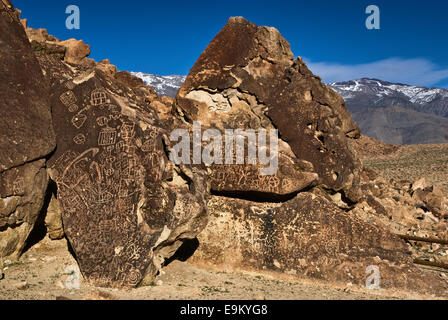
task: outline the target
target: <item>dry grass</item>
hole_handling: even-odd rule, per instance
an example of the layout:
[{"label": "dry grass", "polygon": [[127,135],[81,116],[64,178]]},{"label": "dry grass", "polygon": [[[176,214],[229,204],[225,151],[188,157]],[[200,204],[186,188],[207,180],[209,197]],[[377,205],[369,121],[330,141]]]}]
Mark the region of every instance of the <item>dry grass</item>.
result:
[{"label": "dry grass", "polygon": [[378,156],[372,155],[365,155],[363,159],[364,165],[377,171],[386,179],[393,179],[397,181],[402,180],[408,180],[412,182],[422,177],[426,179],[427,183],[437,185],[443,189],[445,193],[448,193],[448,144],[437,144],[435,145],[414,145],[402,146],[396,151],[390,154]]}]

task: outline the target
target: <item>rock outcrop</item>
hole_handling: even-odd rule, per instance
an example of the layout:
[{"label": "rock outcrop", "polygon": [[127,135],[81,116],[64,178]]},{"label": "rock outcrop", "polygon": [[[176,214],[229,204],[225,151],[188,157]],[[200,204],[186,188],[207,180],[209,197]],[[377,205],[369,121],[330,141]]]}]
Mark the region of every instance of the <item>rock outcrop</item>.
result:
[{"label": "rock outcrop", "polygon": [[[427,248],[408,244],[403,239],[431,237],[446,241],[448,201],[436,186],[426,186],[424,182],[387,182],[371,170],[363,168],[353,147],[360,134],[341,97],[313,75],[300,58],[295,59],[286,41],[275,28],[257,26],[242,18],[232,18],[200,56],[174,100],[158,96],[153,89],[128,72],[120,71],[106,59],[98,63],[88,58],[90,47],[81,41],[73,39],[62,41],[48,34],[46,30],[28,28],[7,0],[1,0],[0,33],[0,94],[5,116],[0,121],[0,131],[5,138],[0,143],[0,256],[19,256],[46,196],[49,201],[45,222],[50,239],[67,236],[85,280],[97,286],[132,287],[151,282],[164,263],[187,241],[198,238],[200,244],[191,261],[202,265],[272,273],[297,278],[303,277],[363,286],[371,266],[379,270],[382,288],[407,290],[447,296],[448,283],[435,275],[422,271],[412,264]],[[212,131],[219,137],[247,138],[247,149],[262,150],[271,161],[276,154],[274,172],[262,173],[268,166],[261,160],[249,161],[249,155],[232,150],[225,162],[176,162],[173,157],[172,132],[183,128],[195,147],[196,123],[201,123],[199,144],[217,160],[221,146],[227,151],[225,141],[217,139],[209,146]],[[260,132],[280,134],[260,139]]]},{"label": "rock outcrop", "polygon": [[48,32],[45,28],[34,29],[27,26],[26,20],[22,19],[22,24],[30,41],[34,51],[42,51],[48,54],[53,55],[66,62],[72,64],[87,64],[91,66],[95,64],[94,60],[87,57],[90,55],[90,46],[86,44],[81,40],[74,39],[70,39],[62,41],[51,35]]},{"label": "rock outcrop", "polygon": [[37,53],[40,63],[51,84],[51,102],[58,148],[48,161],[50,178],[57,183],[57,198],[62,216],[64,231],[73,248],[82,273],[87,281],[100,286],[131,287],[152,281],[165,259],[171,256],[185,239],[192,239],[205,227],[207,220],[206,200],[208,189],[204,172],[199,168],[174,166],[168,159],[169,142],[167,138],[168,128],[162,126],[155,110],[149,107],[155,92],[129,73],[104,72],[104,64],[90,69],[84,65],[74,68],[53,56],[43,53]]},{"label": "rock outcrop", "polygon": [[82,40],[70,39],[57,43],[60,45],[66,48],[65,54],[64,57],[64,61],[68,63],[78,64],[80,63],[86,58],[90,55],[90,46],[86,45]]},{"label": "rock outcrop", "polygon": [[190,121],[200,121],[203,125],[222,129],[227,128],[242,129],[277,128],[281,139],[289,145],[296,158],[312,163],[314,172],[318,174],[320,185],[333,190],[341,190],[351,201],[356,201],[360,198],[359,181],[360,163],[354,155],[345,137],[355,137],[359,135],[359,129],[352,120],[341,97],[322,83],[318,77],[313,75],[300,58],[295,60],[288,43],[275,28],[259,27],[239,17],[230,19],[197,60],[179,91],[175,103],[176,111],[184,118]]},{"label": "rock outcrop", "polygon": [[2,116],[0,120],[0,188],[0,257],[9,257],[16,260],[21,252],[43,205],[48,180],[45,168],[45,157],[55,149],[55,138],[52,126],[52,121],[48,99],[49,89],[15,10],[9,1],[1,0],[0,5],[0,92],[1,101],[0,106]]},{"label": "rock outcrop", "polygon": [[[35,65],[40,75],[45,74],[45,80],[35,80],[35,84],[50,83],[52,88],[40,97],[50,97],[50,101],[45,100],[48,111],[51,106],[58,149],[48,158],[48,172],[52,182],[48,191],[49,201],[45,219],[48,234],[51,239],[67,237],[73,249],[85,280],[100,286],[130,287],[151,282],[165,260],[173,254],[185,239],[193,239],[207,224],[206,200],[209,192],[209,185],[204,169],[199,166],[175,166],[168,159],[170,144],[167,136],[174,121],[158,118],[168,113],[172,102],[157,96],[153,89],[128,72],[120,71],[106,59],[98,63],[88,58],[90,47],[83,42],[73,39],[62,41],[48,34],[45,29],[30,29],[21,21],[30,40],[23,39],[31,54],[38,58],[41,70],[34,56]],[[47,174],[43,169],[43,182],[24,180],[26,190],[39,187],[45,192],[48,179]],[[17,199],[6,198],[3,211],[12,212],[17,205]],[[6,172],[9,176],[6,185],[19,175],[14,168]],[[38,169],[28,164],[26,177],[31,176]],[[46,141],[50,140],[43,134],[33,133],[29,135],[39,137]],[[33,205],[38,206],[42,204],[34,200]],[[44,166],[46,161],[42,160],[38,164]],[[2,196],[8,192],[1,189]],[[24,188],[23,184],[14,188]],[[29,229],[34,224],[30,220]],[[48,115],[42,110],[42,116]]]},{"label": "rock outcrop", "polygon": [[398,235],[409,243],[412,254],[413,260],[419,264],[424,264],[435,267],[448,267],[448,259],[446,248],[448,241],[448,200],[437,186],[427,186],[423,178],[413,183],[409,181],[387,181],[371,169],[364,169],[362,174],[361,185],[363,192],[363,199],[351,208],[350,213],[366,220],[372,221]]},{"label": "rock outcrop", "polygon": [[309,278],[364,287],[368,276],[366,272],[369,266],[378,267],[380,278],[380,287],[384,289],[396,289],[431,294],[446,295],[448,288],[448,282],[433,275],[423,272],[414,266],[406,244],[382,225],[359,218],[355,215],[341,210],[319,190],[311,192],[302,192],[293,199],[283,203],[257,202],[213,196],[208,203],[210,214],[210,222],[205,231],[199,235],[199,247],[190,260],[199,265],[209,267],[217,267],[222,270],[236,270],[255,271],[273,274],[280,273],[290,278]]},{"label": "rock outcrop", "polygon": [[[211,218],[208,226],[199,236],[199,247],[191,259],[201,265],[274,273],[365,286],[368,268],[375,266],[381,274],[381,287],[444,295],[448,288],[448,282],[434,275],[423,272],[413,265],[413,260],[406,244],[386,225],[352,210],[367,199],[365,181],[361,189],[362,166],[349,140],[359,137],[359,129],[352,120],[341,97],[322,83],[318,77],[313,75],[300,58],[294,60],[288,44],[276,29],[256,26],[242,18],[231,18],[201,55],[189,74],[175,99],[173,112],[183,121],[190,124],[199,120],[204,126],[221,129],[279,129],[279,170],[272,176],[261,176],[256,174],[257,165],[236,166],[228,164],[210,165],[213,195],[208,203]],[[269,187],[282,185],[290,187],[283,190]],[[439,206],[436,199],[431,202]]]}]

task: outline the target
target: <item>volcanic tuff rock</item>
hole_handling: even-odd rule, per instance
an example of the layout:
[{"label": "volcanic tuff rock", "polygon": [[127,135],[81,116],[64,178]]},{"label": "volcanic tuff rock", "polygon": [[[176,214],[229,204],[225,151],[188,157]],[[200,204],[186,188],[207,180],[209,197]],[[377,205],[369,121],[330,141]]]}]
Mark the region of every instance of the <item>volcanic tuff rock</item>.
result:
[{"label": "volcanic tuff rock", "polygon": [[126,72],[120,71],[106,59],[98,63],[87,58],[90,48],[81,41],[75,40],[61,41],[48,34],[45,29],[27,29],[28,36],[47,80],[51,83],[51,102],[58,148],[48,161],[50,178],[57,183],[48,191],[51,197],[46,214],[45,222],[50,238],[57,239],[66,235],[72,246],[85,279],[99,286],[130,287],[150,282],[161,267],[165,259],[171,256],[185,239],[194,238],[204,227],[207,221],[207,210],[205,204],[209,188],[203,171],[200,167],[174,166],[167,158],[170,146],[167,136],[173,122],[165,117],[173,102],[158,97],[152,88],[144,84],[142,80]]},{"label": "volcanic tuff rock", "polygon": [[57,199],[54,193],[52,193],[51,198],[48,205],[44,222],[46,227],[49,238],[53,240],[62,239],[65,235],[63,226],[62,217],[62,213]]},{"label": "volcanic tuff rock", "polygon": [[27,238],[42,207],[48,180],[45,168],[45,158],[55,147],[55,138],[53,130],[48,97],[49,93],[47,85],[16,12],[9,1],[4,0],[0,2],[0,106],[2,116],[0,120],[0,183],[0,257],[10,257],[16,259],[24,247]]},{"label": "volcanic tuff rock", "polygon": [[90,55],[90,46],[84,43],[82,40],[70,39],[62,41],[51,35],[49,35],[47,30],[43,28],[35,29],[28,27],[27,26],[26,20],[22,19],[22,24],[30,41],[34,51],[42,51],[48,54],[54,55],[68,63],[75,64],[87,64],[94,65],[93,59],[86,58]]},{"label": "volcanic tuff rock", "polygon": [[348,213],[359,200],[365,199],[360,187],[362,166],[348,141],[359,135],[359,130],[351,119],[341,98],[308,70],[301,59],[294,60],[288,44],[276,29],[257,26],[241,18],[231,18],[198,59],[175,98],[174,111],[186,122],[201,121],[203,125],[220,129],[269,129],[276,128],[280,131],[279,148],[279,167],[285,166],[288,170],[278,172],[272,179],[272,184],[281,186],[289,179],[293,184],[306,181],[304,176],[294,174],[290,167],[305,175],[318,174],[318,188],[313,183],[305,184],[286,197],[272,197],[283,193],[275,188],[268,194],[270,182],[259,183],[260,178],[249,165],[244,166],[226,165],[211,166],[212,188],[215,194],[209,199],[210,223],[198,237],[200,245],[192,258],[197,264],[265,272],[279,272],[299,277],[303,276],[331,281],[364,285],[367,266],[374,265],[380,269],[383,288],[397,288],[437,294],[447,292],[448,284],[435,276],[422,272],[412,265],[412,259],[404,242],[390,232],[387,225],[373,223],[356,211]]},{"label": "volcanic tuff rock", "polygon": [[[36,52],[37,57],[51,85],[51,102],[58,148],[48,161],[50,178],[57,184],[57,198],[61,213],[64,231],[73,248],[82,273],[87,280],[99,286],[132,287],[142,283],[149,283],[161,267],[165,259],[171,256],[185,239],[193,239],[207,224],[207,211],[205,202],[209,190],[204,173],[200,168],[176,167],[166,157],[171,144],[167,138],[168,128],[158,119],[157,111],[149,105],[157,99],[152,88],[145,86],[141,80],[126,72],[116,72],[105,62],[97,64],[92,68],[85,64],[69,65],[56,57],[42,52]],[[52,216],[46,221],[58,235],[57,207],[52,209]]]},{"label": "volcanic tuff rock", "polygon": [[373,265],[380,269],[380,288],[391,288],[432,294],[447,295],[448,283],[440,278],[423,272],[413,265],[406,244],[388,231],[383,226],[367,222],[350,213],[342,211],[330,200],[323,196],[321,191],[317,190],[312,192],[302,192],[293,199],[283,203],[256,202],[212,196],[208,204],[211,215],[209,226],[199,236],[199,248],[192,257],[192,261],[200,265],[207,266],[213,265],[225,270],[234,269],[286,274],[292,277],[307,278],[364,286],[366,282],[366,267]]},{"label": "volcanic tuff rock", "polygon": [[359,177],[360,163],[355,157],[347,143],[346,136],[355,137],[359,135],[359,129],[352,120],[341,97],[322,83],[319,78],[313,75],[300,58],[295,60],[288,43],[275,28],[259,27],[239,17],[230,19],[197,60],[179,91],[175,101],[176,110],[186,121],[201,121],[203,125],[219,128],[243,129],[278,128],[281,139],[288,143],[296,158],[310,162],[319,176],[319,183],[330,189],[343,191],[347,197],[355,202],[359,197]]},{"label": "volcanic tuff rock", "polygon": [[[22,227],[30,228],[41,206],[48,178],[43,166],[47,165],[52,184],[47,194],[52,196],[45,221],[50,237],[55,239],[66,235],[72,246],[85,279],[99,286],[131,287],[151,281],[164,262],[187,240],[199,235],[200,245],[193,258],[196,263],[272,272],[364,285],[366,268],[371,265],[379,266],[381,274],[381,286],[445,295],[448,288],[446,281],[416,269],[411,260],[426,251],[414,246],[411,256],[404,242],[391,233],[427,232],[431,236],[442,238],[447,229],[445,218],[447,203],[440,190],[417,182],[411,185],[383,181],[373,172],[362,168],[351,146],[359,131],[347,112],[343,100],[308,70],[301,59],[294,60],[288,44],[274,28],[259,27],[241,18],[232,18],[200,57],[174,101],[167,97],[159,98],[153,89],[128,72],[120,72],[107,60],[97,63],[87,58],[89,47],[78,40],[63,42],[51,36],[43,29],[27,32],[46,79],[51,85],[50,95],[32,58],[26,61],[35,82],[27,83],[16,73],[1,73],[8,81],[20,83],[14,91],[0,86],[1,96],[27,104],[25,116],[31,114],[29,104],[38,102],[40,124],[22,122],[29,134],[3,148],[13,148],[15,142],[33,137],[42,153],[32,154],[33,148],[18,148],[29,157],[0,162],[0,231],[1,239],[14,239],[2,247],[19,253],[29,230],[10,236]],[[273,176],[259,175],[260,164],[228,165],[175,165],[167,159],[172,146],[167,135],[174,129],[183,128],[191,133],[193,121],[201,121],[204,128],[233,129],[278,129],[279,168]],[[8,42],[2,41],[0,67],[9,70],[20,65],[15,59],[26,59],[30,45],[20,39],[25,55],[4,55]],[[55,147],[48,104],[51,104],[58,147],[46,163],[44,157]],[[13,9],[4,9],[0,22],[9,17],[16,22],[6,26],[17,32],[18,18],[10,15]],[[22,86],[31,91],[32,95],[19,95]],[[15,228],[5,227],[5,222],[19,225]],[[21,120],[16,111],[11,121]],[[21,110],[19,105],[11,104],[12,110]],[[12,33],[0,35],[0,39],[11,37]],[[210,225],[204,230],[210,210]],[[48,141],[47,149],[39,139]],[[5,130],[4,136],[15,138]],[[210,187],[215,195],[209,197]],[[44,87],[37,90],[36,83]],[[25,101],[30,96],[37,99]]]},{"label": "volcanic tuff rock", "polygon": [[[437,186],[426,186],[424,179],[420,179],[412,183],[406,180],[398,181],[387,181],[371,169],[364,169],[361,177],[361,187],[363,191],[363,198],[351,209],[350,213],[363,219],[372,221],[398,235],[409,242],[414,260],[421,261],[426,260],[429,264],[434,266],[438,263],[448,266],[446,247],[448,240],[448,200]],[[445,242],[445,246],[436,244]],[[420,239],[417,242],[411,240]]]},{"label": "volcanic tuff rock", "polygon": [[90,55],[90,46],[86,45],[82,40],[70,39],[58,43],[60,45],[66,48],[64,59],[67,63],[80,63],[82,60]]}]

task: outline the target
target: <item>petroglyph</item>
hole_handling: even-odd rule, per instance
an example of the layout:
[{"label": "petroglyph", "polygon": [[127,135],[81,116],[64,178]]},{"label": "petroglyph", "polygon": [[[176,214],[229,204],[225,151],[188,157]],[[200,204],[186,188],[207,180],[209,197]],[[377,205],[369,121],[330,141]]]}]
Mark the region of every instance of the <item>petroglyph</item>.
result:
[{"label": "petroglyph", "polygon": [[75,112],[79,109],[78,105],[77,105],[73,103],[74,104],[72,104],[68,106],[68,110],[73,113],[74,112]]},{"label": "petroglyph", "polygon": [[87,119],[87,116],[84,114],[76,114],[72,119],[72,123],[75,128],[80,129],[84,124]]},{"label": "petroglyph", "polygon": [[84,144],[86,140],[86,138],[84,134],[81,133],[77,135],[73,138],[73,141],[77,144]]},{"label": "petroglyph", "polygon": [[117,130],[113,128],[108,127],[103,129],[102,129],[99,134],[98,143],[99,146],[106,146],[115,144],[117,135]]},{"label": "petroglyph", "polygon": [[106,92],[102,89],[95,89],[91,94],[91,103],[93,106],[97,106],[102,105],[108,102],[107,96]]},{"label": "petroglyph", "polygon": [[77,101],[75,94],[71,90],[64,92],[60,97],[61,102],[66,106],[69,106],[76,103]]},{"label": "petroglyph", "polygon": [[[173,243],[185,231],[177,232],[176,227],[189,229],[189,237],[196,234],[205,226],[205,205],[191,205],[204,202],[203,191],[205,186],[197,186],[195,191],[190,191],[187,186],[176,191],[169,189],[163,180],[170,176],[167,172],[173,168],[168,159],[162,140],[168,133],[145,109],[121,96],[126,90],[114,84],[99,71],[94,76],[68,90],[66,84],[57,84],[53,91],[62,91],[53,101],[55,127],[58,134],[58,148],[48,163],[50,175],[58,187],[58,200],[61,205],[64,230],[75,252],[82,273],[85,279],[99,286],[132,287],[142,282],[144,277],[150,281],[160,267],[153,253],[154,247],[165,225],[172,231],[167,243]],[[182,217],[172,216],[177,200],[192,208],[188,212],[184,212]],[[75,111],[73,107],[75,103],[79,106]]]}]

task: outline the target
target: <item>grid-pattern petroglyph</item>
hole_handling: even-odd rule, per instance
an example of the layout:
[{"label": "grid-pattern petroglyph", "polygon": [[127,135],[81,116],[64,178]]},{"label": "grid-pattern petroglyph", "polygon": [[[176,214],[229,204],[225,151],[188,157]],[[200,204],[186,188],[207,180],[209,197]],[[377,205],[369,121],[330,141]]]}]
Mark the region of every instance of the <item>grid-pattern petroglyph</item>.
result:
[{"label": "grid-pattern petroglyph", "polygon": [[95,89],[91,94],[91,103],[93,106],[97,106],[105,104],[108,101],[106,92],[102,89]]},{"label": "grid-pattern petroglyph", "polygon": [[67,91],[62,94],[61,93],[60,99],[63,104],[68,107],[69,106],[76,103],[77,101],[75,94],[74,95],[73,91],[69,90],[70,91]]}]

